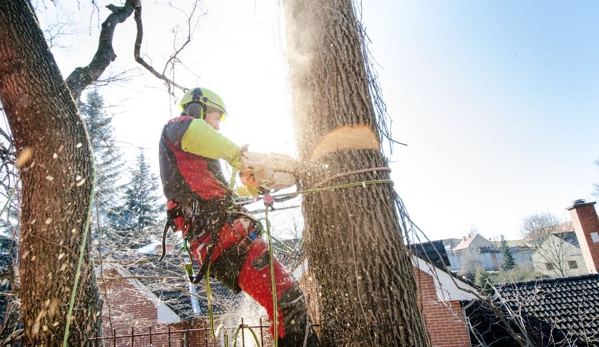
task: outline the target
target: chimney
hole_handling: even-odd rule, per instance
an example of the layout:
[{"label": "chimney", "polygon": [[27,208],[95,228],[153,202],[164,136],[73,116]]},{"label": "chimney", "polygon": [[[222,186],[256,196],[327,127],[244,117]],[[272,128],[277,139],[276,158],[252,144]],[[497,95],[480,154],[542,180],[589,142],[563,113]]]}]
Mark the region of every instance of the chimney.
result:
[{"label": "chimney", "polygon": [[587,202],[583,199],[574,200],[572,206],[565,208],[569,211],[573,226],[581,248],[582,253],[588,269],[589,273],[598,273],[599,265],[599,218],[594,206],[597,202]]}]

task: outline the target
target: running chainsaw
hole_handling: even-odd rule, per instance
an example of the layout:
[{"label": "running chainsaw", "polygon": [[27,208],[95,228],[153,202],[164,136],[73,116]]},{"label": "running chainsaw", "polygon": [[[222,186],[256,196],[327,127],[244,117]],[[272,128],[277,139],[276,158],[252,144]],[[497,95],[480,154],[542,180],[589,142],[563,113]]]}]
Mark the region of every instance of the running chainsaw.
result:
[{"label": "running chainsaw", "polygon": [[[286,198],[276,199],[270,197],[269,192],[291,187],[296,184],[296,179],[294,175],[298,166],[298,161],[290,156],[282,154],[270,153],[257,153],[244,151],[241,160],[243,164],[243,168],[240,173],[242,183],[246,186],[254,187],[262,197],[270,208],[274,210],[273,201],[281,202],[294,197],[293,195]],[[164,259],[166,247],[166,236],[169,229],[177,230],[183,228],[176,225],[175,221],[176,217],[181,217],[175,213],[177,207],[175,203],[169,209],[167,206],[167,213],[170,213],[162,235],[162,253],[160,260]],[[236,205],[244,205],[253,202],[254,197],[248,199],[238,198]],[[266,201],[267,197],[273,200]]]},{"label": "running chainsaw", "polygon": [[291,187],[296,184],[295,172],[298,166],[298,161],[290,156],[282,154],[272,153],[266,153],[244,152],[240,161],[245,165],[240,175],[243,184],[258,187],[267,192],[274,190],[278,190]]}]

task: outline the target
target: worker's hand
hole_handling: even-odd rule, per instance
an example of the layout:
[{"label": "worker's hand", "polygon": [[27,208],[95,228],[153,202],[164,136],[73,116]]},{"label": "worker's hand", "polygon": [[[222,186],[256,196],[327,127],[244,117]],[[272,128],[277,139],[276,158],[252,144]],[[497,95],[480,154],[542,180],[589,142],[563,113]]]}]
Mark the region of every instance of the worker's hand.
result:
[{"label": "worker's hand", "polygon": [[238,188],[237,189],[237,193],[240,197],[249,196],[257,197],[259,194],[259,187],[251,186],[242,186]]},{"label": "worker's hand", "polygon": [[243,164],[244,152],[248,150],[247,149],[248,145],[243,145],[240,149],[239,153],[231,160],[230,165],[235,168],[236,168],[241,171],[245,170],[244,162]]},{"label": "worker's hand", "polygon": [[241,181],[242,184],[246,186],[259,187],[261,183],[256,182],[255,179],[253,172],[249,171],[240,171],[239,174]]},{"label": "worker's hand", "polygon": [[245,153],[248,150],[249,144],[245,144],[240,148],[240,152],[239,153],[231,162],[231,166],[238,168],[238,170],[242,172],[247,170],[247,167],[244,165]]}]

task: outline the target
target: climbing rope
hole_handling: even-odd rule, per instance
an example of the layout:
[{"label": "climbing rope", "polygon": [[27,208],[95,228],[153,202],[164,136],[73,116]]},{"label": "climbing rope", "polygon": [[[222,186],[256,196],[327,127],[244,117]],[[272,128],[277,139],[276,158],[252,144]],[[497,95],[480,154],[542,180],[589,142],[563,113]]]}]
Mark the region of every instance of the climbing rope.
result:
[{"label": "climbing rope", "polygon": [[0,215],[2,215],[9,204],[17,188],[18,182],[18,180],[15,184],[15,185],[12,190],[11,190],[3,207],[1,211],[0,210]]},{"label": "climbing rope", "polygon": [[95,178],[96,180],[95,169],[92,174],[92,184],[91,191],[88,204],[88,215],[85,222],[84,233],[82,241],[80,248],[80,252],[79,257],[75,279],[70,300],[69,309],[67,316],[64,338],[63,339],[63,347],[67,347],[67,343],[73,311],[76,296],[80,277],[81,275],[81,271],[87,240],[92,213],[95,185]]},{"label": "climbing rope", "polygon": [[[392,180],[388,179],[363,181],[323,187],[319,186],[335,178],[358,173],[374,171],[390,171],[390,168],[380,167],[349,172],[336,175],[320,182],[312,188],[292,193],[270,195],[274,198],[280,198],[314,193],[339,189],[361,186],[365,188],[370,185],[381,184],[393,184]],[[289,250],[293,251],[282,242],[276,239],[271,235],[270,228],[270,222],[268,218],[268,213],[269,209],[267,205],[264,210],[265,215],[264,218],[266,225],[266,231],[268,238],[271,285],[273,305],[273,326],[274,346],[278,347],[278,303],[276,287],[274,263],[273,239],[274,239]],[[206,290],[209,314],[210,327],[213,338],[215,338],[220,330],[223,328],[226,336],[226,330],[221,323],[215,332],[214,325],[214,320],[212,304],[212,292],[209,277],[209,264],[206,273]],[[234,169],[229,186],[232,190],[235,184],[236,169]],[[239,327],[235,334],[235,345],[236,343],[236,338]],[[224,345],[228,346],[228,338]],[[253,331],[249,330],[255,335]]]},{"label": "climbing rope", "polygon": [[388,167],[375,167],[373,168],[372,168],[357,170],[341,173],[334,175],[323,180],[316,184],[314,187],[315,188],[320,186],[327,182],[328,182],[336,178],[361,173],[377,171],[386,171],[390,172],[392,170]]},{"label": "climbing rope", "polygon": [[278,304],[276,286],[274,266],[274,254],[272,244],[272,240],[270,230],[270,223],[268,219],[268,209],[267,207],[265,213],[266,229],[268,237],[270,268],[271,285],[273,301],[273,317],[274,331],[273,335],[274,341],[274,347],[278,347]]},{"label": "climbing rope", "polygon": [[313,193],[339,189],[353,187],[362,186],[365,188],[366,186],[378,184],[384,184],[388,183],[393,185],[393,181],[390,179],[383,179],[381,180],[373,180],[342,184],[338,185],[322,187],[317,187],[296,192],[292,193],[279,194],[271,195],[274,197],[278,197],[278,198],[302,194],[303,195]]}]

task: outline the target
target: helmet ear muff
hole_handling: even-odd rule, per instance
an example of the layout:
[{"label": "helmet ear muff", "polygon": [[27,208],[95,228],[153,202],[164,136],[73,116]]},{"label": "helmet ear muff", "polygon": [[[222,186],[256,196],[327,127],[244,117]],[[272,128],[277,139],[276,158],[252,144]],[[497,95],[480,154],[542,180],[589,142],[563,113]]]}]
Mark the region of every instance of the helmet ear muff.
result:
[{"label": "helmet ear muff", "polygon": [[197,87],[195,88],[187,90],[179,102],[179,106],[183,114],[186,114],[186,109],[188,104],[192,104],[197,103],[201,104],[204,112],[197,117],[203,119],[207,113],[207,107],[212,107],[217,109],[222,112],[222,116],[221,121],[224,121],[227,115],[226,106],[223,100],[219,95],[208,89],[204,88]]},{"label": "helmet ear muff", "polygon": [[192,101],[190,102],[196,102],[201,103],[202,101],[203,92],[202,92],[201,88],[194,88],[191,95]]},{"label": "helmet ear muff", "polygon": [[185,105],[184,109],[184,113],[189,116],[200,119],[204,119],[205,118],[206,110],[206,106],[199,102],[193,101]]}]

